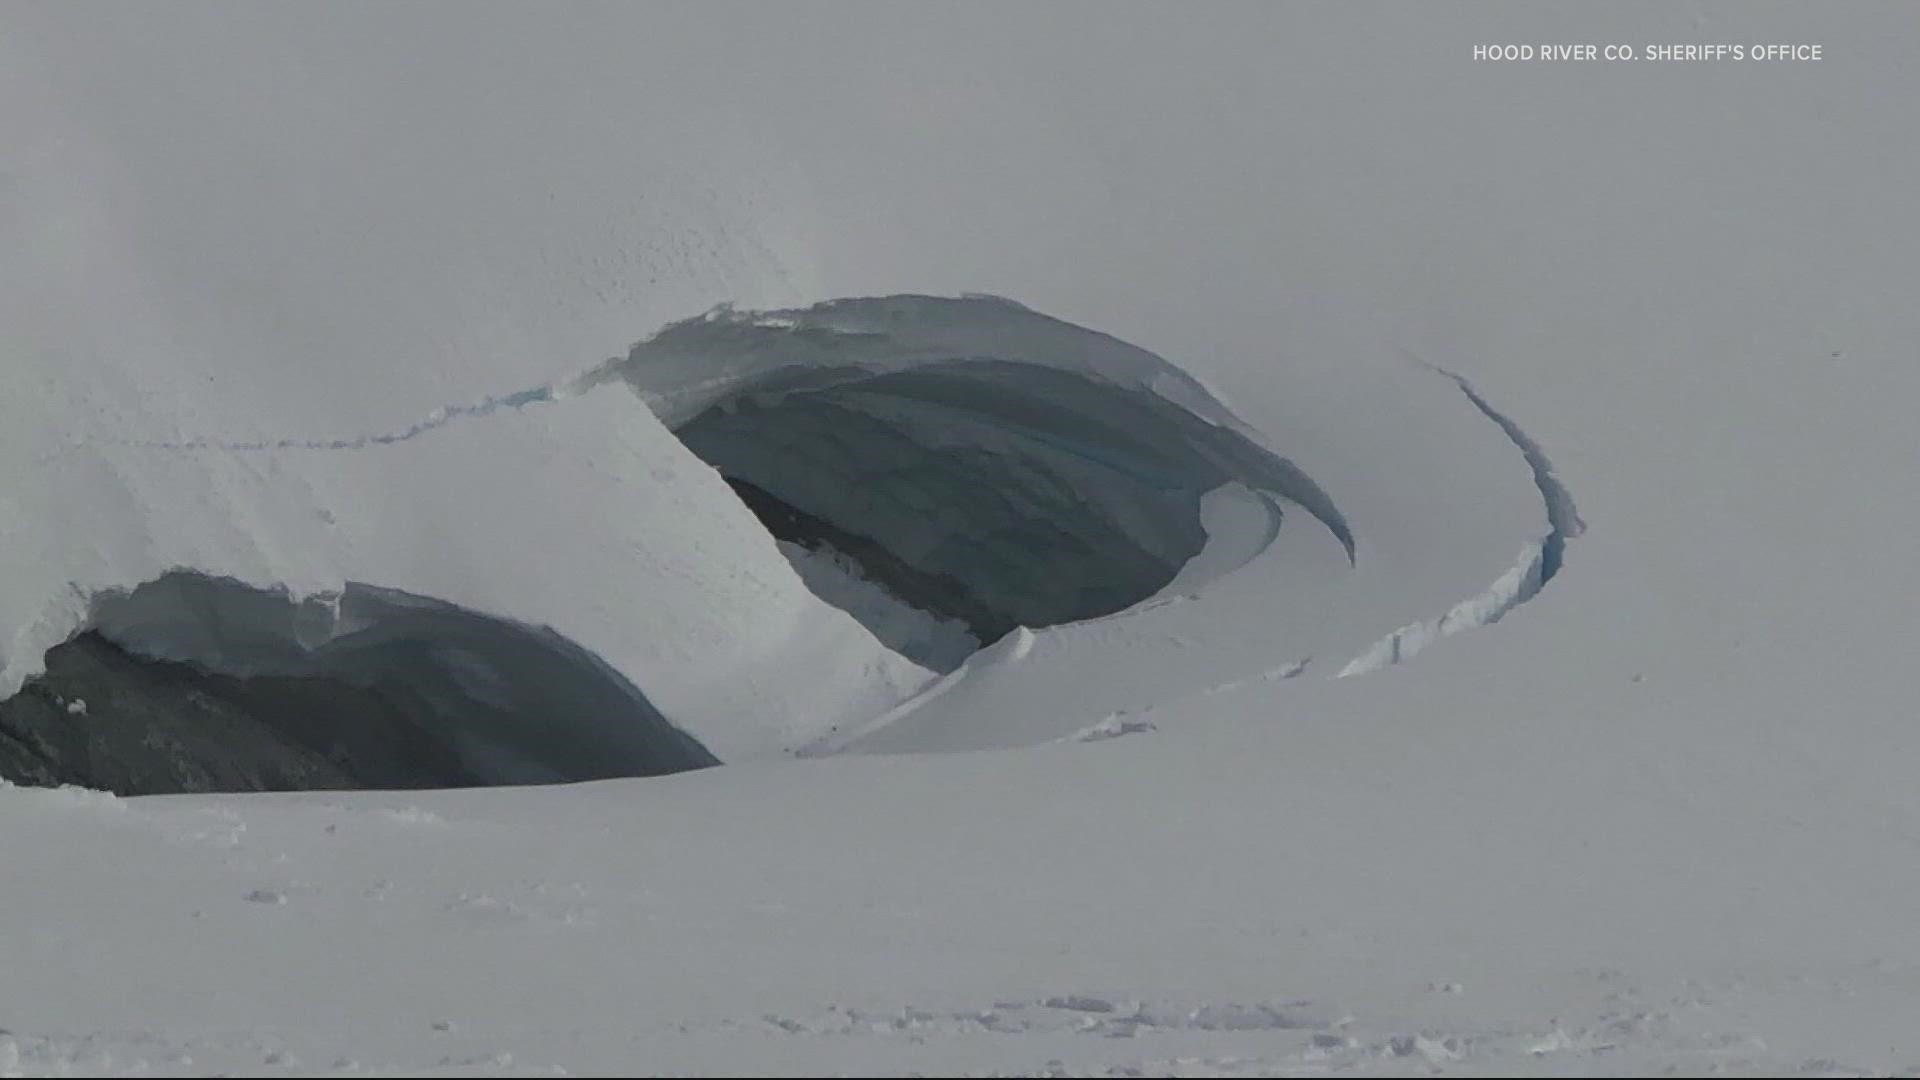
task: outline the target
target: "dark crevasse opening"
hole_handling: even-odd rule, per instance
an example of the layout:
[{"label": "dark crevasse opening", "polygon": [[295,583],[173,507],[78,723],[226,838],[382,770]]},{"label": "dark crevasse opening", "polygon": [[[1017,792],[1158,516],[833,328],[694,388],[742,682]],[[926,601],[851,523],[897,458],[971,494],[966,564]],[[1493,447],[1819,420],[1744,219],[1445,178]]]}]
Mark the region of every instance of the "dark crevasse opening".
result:
[{"label": "dark crevasse opening", "polygon": [[574,781],[670,773],[719,763],[699,743],[669,723],[631,683],[591,654],[549,630],[499,620],[425,598],[355,584],[329,603],[293,604],[285,595],[193,574],[176,574],[97,602],[93,629],[48,652],[45,672],[0,706],[0,777],[27,785],[77,784],[125,795],[288,790],[437,788]]},{"label": "dark crevasse opening", "polygon": [[725,476],[726,481],[772,536],[816,553],[827,552],[844,557],[866,577],[911,608],[964,624],[974,643],[996,640],[1019,624],[978,597],[961,578],[921,570],[899,558],[874,538],[848,531],[830,521],[794,507],[748,481],[735,476]]},{"label": "dark crevasse opening", "polygon": [[[675,430],[686,445],[720,472],[773,535],[811,551],[829,550],[906,605],[963,624],[979,644],[992,642],[1016,626],[1041,627],[1111,614],[1150,597],[1166,586],[1208,540],[1199,518],[1203,495],[1230,480],[1284,490],[1283,463],[1232,430],[1206,422],[1157,395],[1038,365],[989,359],[960,359],[840,381],[831,385],[742,394],[703,410]],[[949,670],[958,660],[905,648],[906,655],[928,666]]]}]

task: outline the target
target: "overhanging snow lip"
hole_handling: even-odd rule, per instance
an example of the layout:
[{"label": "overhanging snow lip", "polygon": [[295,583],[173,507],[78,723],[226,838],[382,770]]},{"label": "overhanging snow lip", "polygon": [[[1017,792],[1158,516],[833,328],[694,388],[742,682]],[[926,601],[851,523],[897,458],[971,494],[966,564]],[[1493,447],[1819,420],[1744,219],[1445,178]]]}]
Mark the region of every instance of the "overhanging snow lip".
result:
[{"label": "overhanging snow lip", "polygon": [[[175,568],[140,584],[93,589],[80,624],[42,654],[41,670],[54,652],[96,634],[131,662],[175,671],[165,682],[209,680],[200,690],[222,697],[218,687],[265,679],[284,690],[287,680],[313,679],[370,692],[389,686],[411,687],[390,702],[413,702],[392,715],[449,756],[433,774],[417,772],[399,786],[501,786],[662,775],[721,764],[699,739],[664,715],[628,677],[591,650],[552,628],[485,613],[408,591],[359,583],[299,596],[283,582],[257,586],[230,575]],[[257,730],[293,749],[314,736],[294,734],[321,712],[286,727],[255,709]],[[343,764],[349,775],[397,777],[408,759],[386,757]],[[343,712],[343,739],[363,739]],[[237,791],[250,788],[214,787],[179,790]],[[11,701],[30,688],[23,686],[0,701]]]},{"label": "overhanging snow lip", "polygon": [[1014,301],[989,294],[963,293],[959,298],[905,293],[825,300],[804,308],[744,312],[730,303],[673,323],[575,381],[582,389],[618,379],[628,384],[669,428],[678,429],[717,404],[757,394],[821,388],[930,365],[980,361],[1016,363],[1068,372],[1121,390],[1147,394],[1243,441],[1266,460],[1259,464],[1268,475],[1238,479],[1297,503],[1340,541],[1350,566],[1358,564],[1356,537],[1334,499],[1291,460],[1266,447],[1264,439],[1193,376],[1155,354],[1113,336],[1034,311]]}]

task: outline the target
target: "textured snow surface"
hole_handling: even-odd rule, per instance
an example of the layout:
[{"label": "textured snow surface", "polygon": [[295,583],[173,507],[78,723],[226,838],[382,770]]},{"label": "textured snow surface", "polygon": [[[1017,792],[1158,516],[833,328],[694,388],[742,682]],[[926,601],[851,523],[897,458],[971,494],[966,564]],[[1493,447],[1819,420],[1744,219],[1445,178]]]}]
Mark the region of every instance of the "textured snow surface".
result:
[{"label": "textured snow surface", "polygon": [[[1152,1073],[1900,1075],[1920,1071],[1915,564],[1920,245],[1915,8],[1702,2],[1683,5],[1096,7],[526,7],[10,6],[0,16],[0,652],[13,686],[111,590],[190,566],[311,597],[359,580],[549,627],[618,668],[732,766],[655,779],[461,792],[118,800],[79,790],[0,789],[0,1072],[113,1074]],[[567,381],[697,311],[802,311],[818,298],[991,292],[1166,358],[1335,501],[1355,550],[1285,507],[1272,543],[1114,616],[1010,634],[934,683],[814,595],[720,478],[623,387]],[[1822,62],[1474,64],[1476,42],[1820,42]],[[976,749],[778,760],[801,743],[818,750]],[[1213,500],[1221,539],[1258,519]],[[1412,661],[1333,677],[1381,647]],[[1439,636],[1460,608],[1490,626]],[[856,713],[886,722],[824,733]]]}]

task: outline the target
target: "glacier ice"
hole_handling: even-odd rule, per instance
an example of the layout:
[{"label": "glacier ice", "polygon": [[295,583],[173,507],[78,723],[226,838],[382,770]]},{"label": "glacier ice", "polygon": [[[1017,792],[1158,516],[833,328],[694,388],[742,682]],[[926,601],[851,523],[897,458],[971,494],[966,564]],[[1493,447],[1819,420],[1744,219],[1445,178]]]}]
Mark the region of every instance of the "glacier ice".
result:
[{"label": "glacier ice", "polygon": [[132,590],[97,597],[91,631],[50,651],[46,674],[0,705],[0,773],[16,782],[77,784],[126,794],[334,788],[416,788],[560,782],[675,772],[719,763],[699,743],[670,723],[627,678],[551,630],[517,624],[404,593],[351,584],[341,593],[296,603],[286,594],[195,574],[175,573]]},{"label": "glacier ice", "polygon": [[[1332,499],[1291,463],[1268,450],[1197,382],[1150,353],[997,298],[897,296],[826,303],[805,310],[747,314],[725,308],[667,328],[597,375],[620,377],[641,392],[686,445],[723,475],[776,536],[804,548],[831,547],[904,602],[940,619],[960,621],[980,643],[995,641],[1018,626],[1045,627],[1115,613],[1153,596],[1175,579],[1208,543],[1201,510],[1207,495],[1231,483],[1268,491],[1298,506],[1352,553],[1352,535]],[[953,658],[920,652],[913,659],[947,671]],[[1189,571],[1183,585],[1205,584]]]},{"label": "glacier ice", "polygon": [[888,647],[934,670],[948,670],[958,665],[981,644],[963,621],[938,616],[909,604],[884,585],[871,579],[862,565],[827,542],[811,548],[783,539],[779,547],[811,591],[817,596],[855,617]]}]

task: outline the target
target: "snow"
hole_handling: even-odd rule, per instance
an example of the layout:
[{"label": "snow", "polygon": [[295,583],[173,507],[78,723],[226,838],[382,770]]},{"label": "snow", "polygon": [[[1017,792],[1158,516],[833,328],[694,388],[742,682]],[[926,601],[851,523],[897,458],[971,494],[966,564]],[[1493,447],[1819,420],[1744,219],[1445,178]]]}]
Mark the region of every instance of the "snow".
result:
[{"label": "snow", "polygon": [[[101,439],[49,449],[9,491],[0,565],[0,691],[12,692],[40,668],[46,649],[102,621],[101,601],[181,570],[228,579],[262,592],[283,591],[294,605],[339,595],[352,583],[392,590],[554,631],[634,682],[652,703],[724,761],[800,745],[827,731],[823,718],[882,710],[918,687],[930,674],[885,649],[855,622],[815,602],[768,537],[712,474],[625,396],[605,391],[448,424],[412,438],[339,447],[141,446]],[[184,656],[167,643],[192,637],[180,624],[213,617],[184,601],[120,627],[110,609],[101,627],[135,649],[244,674],[260,668],[246,653],[228,657],[202,644]],[[818,671],[802,686],[786,677],[795,669]]]},{"label": "snow", "polygon": [[1163,603],[1192,597],[1204,584],[1246,566],[1275,543],[1286,514],[1279,500],[1234,480],[1205,493],[1198,514],[1207,538],[1204,548],[1187,561],[1160,592],[1143,603]]},{"label": "snow", "polygon": [[[1914,211],[1912,8],[1706,3],[1683,5],[1162,10],[841,8],[541,10],[9,7],[0,38],[0,689],[12,689],[109,594],[191,567],[305,599],[364,582],[543,627],[607,661],[731,765],[668,777],[528,789],[121,800],[77,789],[0,791],[0,1071],[110,1073],[1597,1073],[1890,1074],[1920,1067],[1913,644],[1920,575],[1899,544],[1919,526]],[[1197,386],[1328,495],[1352,530],[1355,556],[1288,508],[1269,547],[1114,616],[1012,634],[933,683],[811,592],[725,485],[622,387],[569,382],[658,329],[707,309],[802,311],[816,299],[985,292],[1138,347],[1190,374],[1153,384],[1170,401]],[[1500,40],[1821,42],[1820,62],[1475,64],[1471,45]],[[1362,675],[1333,677],[1386,637],[1463,609],[1473,627]]]}]

